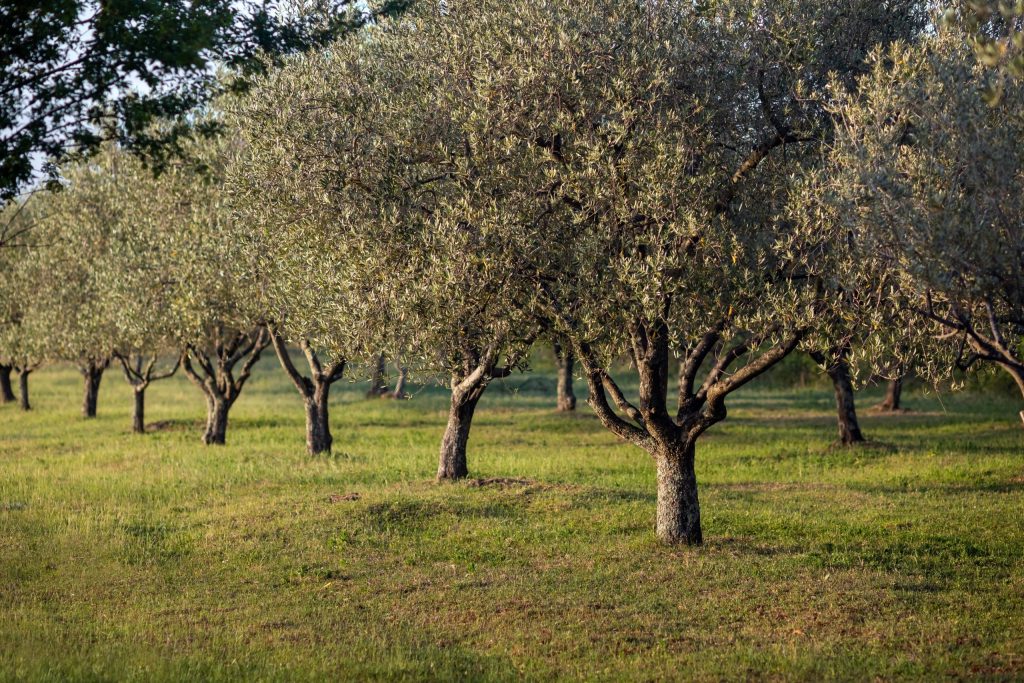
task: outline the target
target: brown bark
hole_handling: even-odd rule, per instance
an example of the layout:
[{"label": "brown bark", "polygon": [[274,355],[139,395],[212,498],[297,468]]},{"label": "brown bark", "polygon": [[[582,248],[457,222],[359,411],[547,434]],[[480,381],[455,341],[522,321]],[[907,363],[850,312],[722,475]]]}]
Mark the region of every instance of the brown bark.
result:
[{"label": "brown bark", "polygon": [[830,362],[825,358],[824,354],[814,352],[810,354],[815,361],[824,367],[833,384],[837,410],[838,442],[843,445],[851,445],[864,442],[865,439],[860,429],[855,406],[854,392],[847,358],[850,350],[844,348],[838,351],[836,359]]},{"label": "brown bark", "polygon": [[4,404],[12,402],[16,400],[11,381],[11,375],[14,368],[10,365],[0,364],[0,404]]},{"label": "brown bark", "polygon": [[19,370],[19,381],[20,407],[23,411],[27,411],[31,410],[29,391],[29,376],[33,369],[24,368]]},{"label": "brown bark", "polygon": [[276,329],[271,335],[271,341],[280,364],[297,389],[304,402],[306,418],[306,438],[307,452],[311,455],[330,453],[333,441],[329,424],[329,394],[331,385],[342,378],[347,363],[343,359],[323,367],[317,354],[306,340],[302,340],[299,345],[310,369],[310,377],[303,376],[292,361],[283,337]]},{"label": "brown bark", "polygon": [[141,434],[145,433],[145,386],[133,387],[134,402],[132,420],[132,430],[134,433]]},{"label": "brown bark", "polygon": [[408,367],[400,367],[394,390],[390,394],[391,398],[398,400],[407,398],[408,396],[405,390],[408,378]]},{"label": "brown bark", "polygon": [[467,449],[470,430],[476,407],[486,387],[487,382],[483,380],[466,390],[453,389],[448,420],[440,449],[438,470],[436,477],[438,481],[463,479],[468,476]]},{"label": "brown bark", "polygon": [[[181,357],[181,365],[190,381],[202,391],[207,401],[207,422],[202,438],[203,443],[209,445],[223,445],[226,441],[226,433],[229,412],[251,375],[252,368],[259,359],[263,350],[270,344],[270,336],[265,327],[259,326],[249,331],[228,333],[221,329],[209,351],[192,346],[187,347]],[[233,372],[240,361],[242,365],[237,377]]]},{"label": "brown bark", "polygon": [[656,535],[660,541],[671,544],[699,545],[703,543],[695,466],[693,444],[682,443],[671,447],[658,448],[654,454],[657,467],[657,494]]},{"label": "brown bark", "polygon": [[[1004,363],[1000,366],[1008,372],[1015,381],[1023,397],[1024,397],[1024,365],[1013,365]],[[1024,410],[1021,410],[1018,414],[1024,424]]]},{"label": "brown bark", "polygon": [[109,359],[102,361],[89,361],[79,367],[84,381],[84,386],[82,410],[82,416],[86,418],[95,418],[97,413],[98,395],[103,373],[109,364]]},{"label": "brown bark", "polygon": [[388,393],[388,387],[385,380],[386,370],[386,361],[384,353],[380,353],[377,358],[373,373],[371,377],[370,387],[366,394],[367,398],[377,398]]},{"label": "brown bark", "polygon": [[575,410],[577,400],[573,388],[574,358],[571,349],[563,347],[555,342],[554,347],[558,374],[557,381],[557,412],[570,412]]},{"label": "brown bark", "polygon": [[897,412],[902,410],[901,399],[903,384],[903,377],[888,381],[885,399],[878,405],[878,410],[884,412]]},{"label": "brown bark", "polygon": [[133,389],[134,401],[132,423],[132,433],[145,434],[145,391],[152,382],[172,377],[177,371],[181,363],[180,355],[171,368],[162,372],[156,372],[158,356],[139,353],[127,355],[115,354],[122,367],[125,379]]},{"label": "brown bark", "polygon": [[229,411],[233,402],[221,396],[207,396],[207,420],[202,439],[203,443],[207,445],[224,445],[226,441],[226,433]]}]

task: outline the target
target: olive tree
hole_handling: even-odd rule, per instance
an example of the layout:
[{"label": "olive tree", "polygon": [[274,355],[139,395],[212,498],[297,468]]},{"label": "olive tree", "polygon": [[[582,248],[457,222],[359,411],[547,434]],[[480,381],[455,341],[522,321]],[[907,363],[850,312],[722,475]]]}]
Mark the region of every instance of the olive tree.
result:
[{"label": "olive tree", "polygon": [[[590,404],[609,431],[650,453],[656,464],[658,485],[657,534],[665,542],[702,542],[694,447],[702,434],[727,417],[726,398],[799,348],[826,352],[852,337],[859,294],[841,289],[841,274],[848,268],[846,243],[831,224],[816,226],[793,218],[803,197],[796,179],[821,163],[823,142],[831,135],[833,119],[822,103],[830,72],[851,85],[872,45],[917,31],[922,19],[915,3],[732,2],[537,2],[508,7],[498,2],[448,2],[443,9],[423,10],[417,45],[432,61],[426,71],[430,94],[419,96],[437,131],[451,125],[449,117],[474,134],[464,136],[463,151],[445,150],[464,163],[479,194],[467,194],[459,206],[430,203],[430,221],[439,225],[442,211],[463,226],[482,223],[464,219],[469,203],[494,232],[492,245],[517,256],[513,277],[531,282],[535,300],[558,334],[571,343],[590,390]],[[680,357],[676,407],[668,408],[670,358]],[[632,400],[614,375],[635,372],[638,396]],[[459,104],[448,109],[435,103],[448,98]]]},{"label": "olive tree", "polygon": [[[373,362],[383,349],[421,376],[447,375],[452,392],[448,423],[439,453],[438,479],[455,479],[467,476],[466,450],[474,411],[487,385],[520,365],[537,329],[530,307],[536,293],[523,271],[526,264],[495,227],[506,213],[488,205],[489,198],[501,195],[506,174],[493,172],[503,163],[500,140],[473,128],[490,124],[464,118],[469,112],[457,95],[434,86],[458,68],[426,22],[437,15],[437,8],[421,8],[405,20],[390,22],[323,53],[295,59],[255,88],[236,116],[251,157],[239,179],[247,192],[240,202],[264,236],[256,242],[272,245],[261,268],[278,268],[266,289],[272,318],[284,326],[287,338],[317,346],[339,359],[360,358]],[[524,213],[539,204],[537,197],[523,207]]]},{"label": "olive tree", "polygon": [[874,54],[871,71],[861,80],[859,91],[839,97],[834,111],[841,122],[832,151],[833,165],[823,194],[834,205],[877,282],[881,304],[914,318],[909,335],[918,342],[909,348],[930,347],[928,354],[907,353],[904,366],[934,378],[944,377],[953,367],[970,368],[981,362],[993,363],[1011,375],[1024,395],[1024,195],[1020,190],[1024,175],[1024,83],[1009,78],[998,98],[982,98],[994,67],[976,56],[966,36],[952,27],[916,45],[900,45]]}]

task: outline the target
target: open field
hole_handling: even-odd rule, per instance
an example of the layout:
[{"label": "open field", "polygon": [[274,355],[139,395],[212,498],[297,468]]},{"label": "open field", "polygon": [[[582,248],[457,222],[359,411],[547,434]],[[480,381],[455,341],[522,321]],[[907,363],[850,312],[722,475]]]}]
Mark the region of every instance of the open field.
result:
[{"label": "open field", "polygon": [[[109,371],[101,391],[99,418],[87,422],[78,417],[80,377],[68,368],[51,368],[33,375],[34,412],[0,411],[0,680],[77,680],[516,679],[660,680],[665,679],[1024,679],[1024,437],[1013,400],[970,395],[906,397],[915,413],[881,417],[863,409],[862,424],[873,445],[852,450],[834,450],[831,391],[747,389],[732,399],[730,417],[701,441],[697,452],[706,545],[700,549],[666,548],[653,540],[654,470],[646,455],[606,433],[584,406],[573,417],[553,413],[553,379],[542,373],[496,383],[483,398],[470,441],[470,476],[522,480],[435,485],[432,480],[448,399],[440,389],[419,390],[409,402],[366,401],[363,385],[342,385],[333,397],[334,456],[312,459],[304,453],[302,403],[272,358],[266,358],[232,412],[226,448],[203,447],[198,439],[205,408],[197,391],[180,378],[153,385],[146,415],[166,428],[142,437],[129,433],[131,396],[119,374]],[[876,390],[859,398],[864,408],[880,397]]]}]

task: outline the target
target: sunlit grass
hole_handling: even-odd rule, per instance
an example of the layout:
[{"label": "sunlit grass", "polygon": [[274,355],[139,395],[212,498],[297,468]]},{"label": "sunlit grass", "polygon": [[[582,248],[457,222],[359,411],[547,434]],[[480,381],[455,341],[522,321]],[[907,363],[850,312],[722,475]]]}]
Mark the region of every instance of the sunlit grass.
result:
[{"label": "sunlit grass", "polygon": [[[34,412],[0,411],[0,679],[115,680],[475,679],[560,678],[635,680],[749,678],[816,679],[1024,677],[1024,442],[1013,400],[974,395],[906,397],[914,413],[883,417],[864,410],[863,428],[873,443],[854,450],[834,449],[830,391],[751,389],[735,398],[728,421],[712,430],[697,450],[706,543],[702,549],[663,548],[653,540],[654,474],[646,455],[606,434],[584,405],[578,415],[554,414],[550,376],[516,377],[488,390],[474,425],[470,447],[471,476],[527,481],[438,486],[432,480],[447,401],[440,389],[419,389],[407,403],[363,399],[364,385],[346,385],[334,393],[334,456],[310,458],[304,452],[301,402],[270,358],[233,409],[226,448],[206,448],[198,442],[204,407],[197,391],[180,378],[153,386],[146,416],[166,428],[144,436],[130,434],[130,391],[113,371],[104,381],[97,420],[79,419],[79,376],[67,368],[48,369],[33,377]],[[866,407],[880,398],[876,391],[860,399]]]}]

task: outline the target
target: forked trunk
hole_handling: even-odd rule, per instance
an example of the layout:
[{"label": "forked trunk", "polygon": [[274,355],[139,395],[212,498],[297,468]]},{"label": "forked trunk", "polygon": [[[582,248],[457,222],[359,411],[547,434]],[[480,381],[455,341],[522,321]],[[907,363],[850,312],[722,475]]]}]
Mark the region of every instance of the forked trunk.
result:
[{"label": "forked trunk", "polygon": [[13,370],[13,366],[0,364],[0,404],[4,404],[12,402],[16,400],[11,381],[11,375]]},{"label": "forked trunk", "polygon": [[663,543],[674,544],[699,545],[703,542],[694,458],[694,445],[690,443],[675,447],[661,448],[655,455],[657,466],[657,496],[656,535]]},{"label": "forked trunk", "polygon": [[145,396],[146,386],[137,386],[133,388],[134,400],[134,404],[132,422],[132,429],[134,433],[141,434],[145,432]]},{"label": "forked trunk", "polygon": [[226,441],[226,431],[228,420],[228,415],[231,404],[227,399],[215,396],[211,397],[208,396],[207,401],[208,410],[206,427],[203,436],[203,443],[209,445],[224,445]]},{"label": "forked trunk", "polygon": [[437,481],[462,479],[468,476],[467,457],[467,447],[473,415],[478,402],[486,385],[481,385],[464,392],[453,392],[447,426],[441,444],[437,477]]},{"label": "forked trunk", "polygon": [[878,409],[883,412],[897,412],[901,410],[901,397],[903,385],[903,378],[901,377],[888,382],[885,399],[879,404]]},{"label": "forked trunk", "polygon": [[320,385],[312,395],[304,398],[306,414],[306,436],[307,450],[310,455],[315,455],[325,453],[330,453],[333,441],[329,425],[328,402],[330,384],[324,384]]},{"label": "forked trunk", "polygon": [[20,408],[25,411],[31,410],[31,407],[29,393],[29,376],[32,371],[30,370],[21,370],[19,373]]},{"label": "forked trunk", "polygon": [[105,366],[105,365],[90,364],[80,369],[84,380],[84,391],[82,409],[82,415],[86,418],[93,418],[97,415],[98,394]]},{"label": "forked trunk", "polygon": [[562,348],[556,343],[555,351],[558,372],[557,385],[557,411],[562,412],[574,411],[576,406],[576,398],[573,388],[574,358],[571,350]]}]

